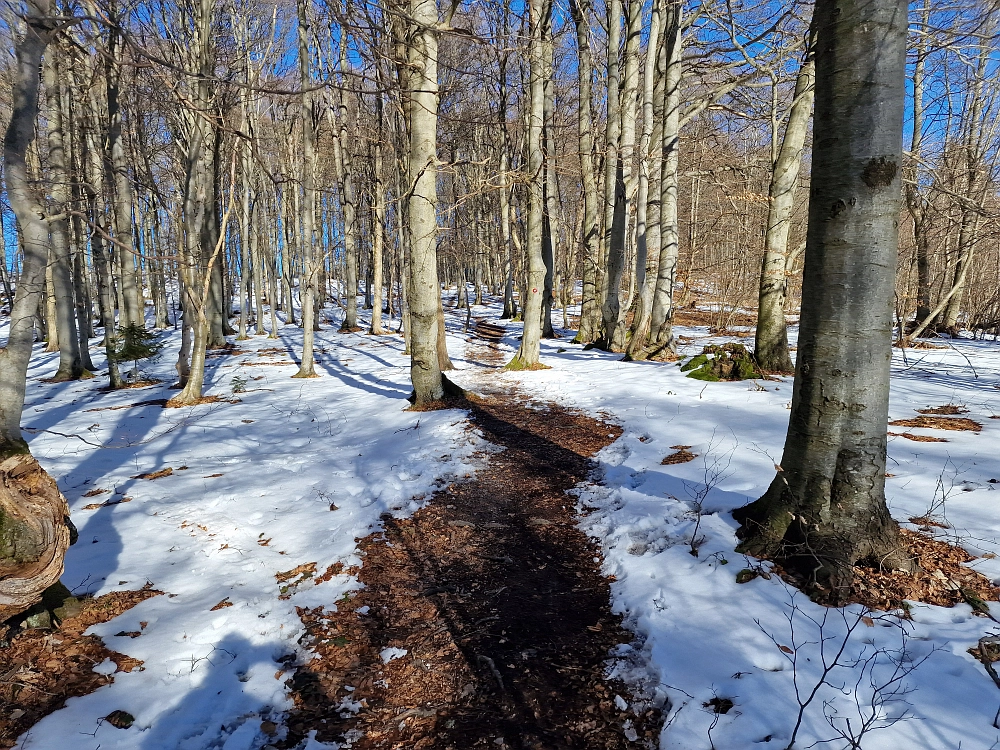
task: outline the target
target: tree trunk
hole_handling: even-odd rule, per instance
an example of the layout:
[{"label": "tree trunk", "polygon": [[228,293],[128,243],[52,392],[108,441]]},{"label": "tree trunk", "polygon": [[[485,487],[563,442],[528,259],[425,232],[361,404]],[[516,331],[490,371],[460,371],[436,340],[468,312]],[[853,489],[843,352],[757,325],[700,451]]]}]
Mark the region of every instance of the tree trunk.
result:
[{"label": "tree trunk", "polygon": [[408,51],[409,71],[406,77],[409,117],[408,179],[411,189],[408,205],[410,244],[408,295],[411,346],[411,378],[414,390],[414,405],[419,406],[439,401],[444,393],[438,354],[438,315],[440,296],[437,269],[437,188],[436,142],[437,138],[438,48],[437,30],[438,14],[435,0],[410,0],[411,39]]},{"label": "tree trunk", "polygon": [[[626,359],[642,359],[648,338],[660,245],[660,197],[658,192],[663,158],[652,159],[650,153],[653,143],[657,144],[656,151],[661,152],[663,95],[665,58],[660,43],[662,19],[662,2],[655,0],[653,5],[643,78],[642,101],[642,125],[639,154],[639,179],[636,203],[636,286],[639,290],[626,351]],[[650,200],[650,187],[652,183],[655,200]]]},{"label": "tree trunk", "polygon": [[133,324],[144,327],[143,308],[136,277],[135,248],[132,227],[133,190],[128,171],[127,158],[122,140],[122,113],[119,99],[121,68],[118,58],[121,40],[118,32],[111,30],[109,37],[106,65],[106,84],[108,115],[107,148],[108,170],[112,176],[115,192],[115,246],[121,274],[121,305],[120,312],[122,325]]},{"label": "tree trunk", "polygon": [[[341,199],[344,215],[343,235],[344,245],[345,277],[344,282],[345,312],[340,330],[344,332],[360,331],[357,322],[358,260],[358,239],[356,209],[356,198],[353,171],[353,162],[347,125],[348,111],[343,88],[337,88],[338,108],[337,120],[338,134],[334,141],[334,156],[342,188]],[[342,77],[347,67],[347,30],[342,28],[341,35],[338,68]],[[434,118],[436,123],[436,110]]]},{"label": "tree trunk", "polygon": [[50,223],[52,250],[52,289],[56,308],[58,347],[60,354],[59,366],[54,379],[58,381],[77,380],[85,374],[81,357],[77,326],[67,212],[70,208],[70,183],[65,143],[59,72],[57,67],[58,49],[54,46],[49,48],[44,67],[44,75],[48,106],[49,169],[53,207],[57,215]]},{"label": "tree trunk", "polygon": [[592,97],[593,63],[589,45],[590,31],[589,17],[591,9],[591,0],[571,0],[570,9],[575,25],[577,45],[579,92],[580,96],[578,130],[583,197],[582,235],[583,255],[582,290],[580,321],[575,342],[585,344],[593,342],[597,338],[600,316],[599,296],[601,267],[598,205],[598,189],[594,164],[594,125],[592,113]]},{"label": "tree trunk", "polygon": [[0,530],[0,623],[38,603],[44,591],[59,580],[65,553],[70,543],[69,509],[56,484],[30,455],[19,428],[25,395],[26,376],[34,335],[34,319],[41,297],[49,246],[49,230],[42,219],[43,209],[32,191],[25,158],[35,135],[35,120],[38,112],[39,76],[43,54],[57,25],[48,18],[49,0],[27,0],[26,32],[15,41],[16,66],[13,70],[12,108],[4,142],[4,171],[8,199],[20,229],[23,258],[12,307],[6,346],[0,349]]},{"label": "tree trunk", "polygon": [[303,346],[302,356],[299,371],[292,377],[299,378],[317,378],[314,363],[314,306],[315,298],[314,287],[316,279],[314,240],[314,207],[315,199],[314,176],[316,167],[314,118],[309,67],[309,22],[307,14],[307,0],[297,0],[298,26],[298,55],[301,95],[301,123],[303,146],[301,222],[302,226],[302,249],[304,261],[304,273],[300,283],[300,296],[302,312]]},{"label": "tree trunk", "polygon": [[763,497],[733,513],[739,523],[740,552],[779,559],[787,570],[799,574],[818,595],[836,604],[850,597],[854,564],[868,563],[891,569],[912,567],[900,547],[898,527],[887,511],[884,495],[892,309],[901,196],[900,172],[905,82],[907,4],[901,0],[818,0],[815,7],[816,55],[816,107],[810,207],[797,366],[788,432],[778,474]]},{"label": "tree trunk", "polygon": [[551,14],[551,0],[529,0],[530,49],[529,102],[527,129],[528,202],[526,230],[526,249],[528,262],[527,285],[527,298],[523,303],[523,334],[519,350],[507,367],[513,369],[536,368],[539,364],[543,289],[546,271],[543,254],[544,168],[542,137],[544,118],[544,85],[546,70],[544,49],[546,32]]},{"label": "tree trunk", "polygon": [[381,335],[385,333],[382,323],[383,287],[383,272],[384,266],[383,253],[385,232],[386,208],[385,185],[383,181],[383,166],[381,137],[383,120],[382,92],[377,92],[376,97],[378,122],[380,126],[373,145],[373,182],[372,191],[373,201],[371,221],[372,246],[371,267],[372,307],[370,331],[371,335]]},{"label": "tree trunk", "polygon": [[42,217],[45,209],[36,198],[28,172],[26,156],[35,135],[35,122],[38,110],[39,78],[42,55],[52,36],[50,25],[48,0],[29,0],[25,34],[16,41],[16,65],[14,72],[11,115],[4,141],[4,173],[8,199],[19,225],[23,257],[20,276],[17,281],[6,346],[0,349],[0,458],[29,451],[20,431],[20,420],[25,397],[26,375],[34,337],[34,319],[42,299],[49,252],[49,229]]},{"label": "tree trunk", "polygon": [[761,370],[785,373],[792,373],[794,368],[789,354],[785,310],[787,282],[788,238],[802,157],[813,102],[815,71],[812,48],[806,50],[804,60],[797,75],[794,98],[777,158],[773,166],[769,190],[769,205],[765,238],[765,249],[760,276],[754,356]]},{"label": "tree trunk", "polygon": [[650,323],[649,346],[645,356],[654,357],[671,356],[677,351],[672,330],[673,308],[673,293],[679,249],[678,197],[679,179],[679,153],[681,90],[683,75],[683,41],[682,18],[683,4],[678,0],[669,0],[664,12],[665,56],[666,61],[661,152],[662,163],[660,177],[660,246]]}]

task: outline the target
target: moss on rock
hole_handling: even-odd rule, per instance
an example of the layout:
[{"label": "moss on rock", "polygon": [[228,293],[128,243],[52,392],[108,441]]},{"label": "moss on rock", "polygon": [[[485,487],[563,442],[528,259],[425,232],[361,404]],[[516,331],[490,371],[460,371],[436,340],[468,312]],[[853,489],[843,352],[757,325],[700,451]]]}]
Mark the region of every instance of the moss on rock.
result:
[{"label": "moss on rock", "polygon": [[723,345],[712,344],[704,347],[703,351],[680,365],[681,371],[686,373],[687,377],[710,382],[742,380],[763,377],[752,355],[741,343],[728,343]]}]

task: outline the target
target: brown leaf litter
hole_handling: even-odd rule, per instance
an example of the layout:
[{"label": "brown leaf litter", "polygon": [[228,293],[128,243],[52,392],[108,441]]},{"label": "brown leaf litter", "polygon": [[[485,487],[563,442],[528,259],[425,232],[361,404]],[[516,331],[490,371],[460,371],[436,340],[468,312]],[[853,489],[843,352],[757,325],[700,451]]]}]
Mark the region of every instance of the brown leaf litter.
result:
[{"label": "brown leaf litter", "polygon": [[[633,639],[610,609],[609,580],[601,575],[597,548],[575,524],[573,500],[565,494],[593,470],[589,457],[622,434],[620,429],[562,408],[530,409],[506,399],[468,403],[476,429],[505,450],[482,457],[486,465],[471,478],[439,489],[429,504],[408,519],[383,518],[385,531],[361,540],[360,553],[366,561],[357,574],[364,587],[331,607],[299,610],[307,634],[301,641],[317,655],[294,672],[289,681],[296,707],[287,717],[288,737],[276,745],[290,749],[314,729],[320,741],[339,740],[354,729],[362,734],[351,746],[357,750],[404,748],[408,750],[492,748],[617,750],[653,746],[661,725],[659,710],[639,701],[623,711],[616,703],[616,694],[633,701],[624,685],[604,679],[610,650]],[[355,713],[344,708],[345,698],[361,710]],[[386,648],[406,650],[395,659]]]},{"label": "brown leaf litter", "polygon": [[[113,675],[95,674],[93,667],[108,658],[116,663],[118,672],[129,672],[142,668],[142,662],[131,657],[109,650],[97,636],[83,634],[92,625],[109,621],[147,599],[163,593],[148,587],[141,590],[113,592],[97,598],[82,599],[79,612],[68,617],[54,630],[31,629],[17,632],[6,646],[0,647],[0,748],[13,748],[18,737],[45,716],[64,706],[67,698],[85,695],[114,681]],[[74,740],[68,737],[66,747],[73,747]]]},{"label": "brown leaf litter", "polygon": [[911,433],[900,433],[889,431],[886,435],[894,437],[900,437],[917,442],[948,442],[948,440],[944,438],[940,438],[931,436],[919,435]]},{"label": "brown leaf litter", "polygon": [[880,610],[905,609],[904,601],[914,601],[946,607],[965,602],[973,606],[973,610],[981,610],[983,601],[1000,601],[1000,588],[995,587],[989,579],[965,564],[977,559],[964,549],[914,531],[902,529],[900,533],[904,548],[919,567],[914,573],[899,571],[878,570],[873,567],[855,567],[853,601]]},{"label": "brown leaf litter", "polygon": [[970,419],[959,417],[931,416],[923,416],[915,418],[890,421],[889,426],[896,426],[958,431],[968,431],[979,432],[983,429],[981,424]]},{"label": "brown leaf litter", "polygon": [[692,453],[689,449],[693,446],[687,445],[675,445],[670,447],[675,450],[675,452],[663,458],[660,465],[670,465],[690,462],[697,458],[697,454]]},{"label": "brown leaf litter", "polygon": [[919,413],[927,415],[956,415],[968,413],[968,410],[962,406],[951,404],[915,410]]},{"label": "brown leaf litter", "polygon": [[103,507],[107,507],[130,502],[133,500],[129,495],[117,498],[112,498],[100,503],[93,503],[83,506],[82,510],[95,510]]},{"label": "brown leaf litter", "polygon": [[154,480],[172,475],[174,471],[172,467],[165,467],[167,468],[152,472],[146,472],[131,476],[132,479]]}]

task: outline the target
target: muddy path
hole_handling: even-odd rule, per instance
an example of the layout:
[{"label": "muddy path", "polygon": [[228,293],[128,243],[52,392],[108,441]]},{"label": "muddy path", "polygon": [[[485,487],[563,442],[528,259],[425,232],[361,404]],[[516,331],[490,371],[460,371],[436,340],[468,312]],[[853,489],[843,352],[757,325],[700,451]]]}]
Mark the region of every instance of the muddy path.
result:
[{"label": "muddy path", "polygon": [[[507,392],[468,405],[471,423],[498,450],[487,455],[476,475],[443,488],[410,520],[385,519],[385,531],[361,541],[364,563],[358,574],[365,587],[333,616],[318,610],[301,612],[308,634],[304,641],[318,656],[297,670],[291,682],[297,708],[288,718],[288,747],[314,729],[321,740],[350,740],[352,748],[579,748],[596,749],[654,746],[661,722],[658,710],[632,704],[624,686],[604,679],[609,652],[633,639],[610,609],[609,581],[601,575],[597,549],[574,523],[574,500],[565,493],[592,474],[591,456],[620,435],[619,428],[552,404],[526,404],[521,394]],[[495,344],[504,329],[481,324],[475,329],[485,345],[484,358],[497,365]]]}]

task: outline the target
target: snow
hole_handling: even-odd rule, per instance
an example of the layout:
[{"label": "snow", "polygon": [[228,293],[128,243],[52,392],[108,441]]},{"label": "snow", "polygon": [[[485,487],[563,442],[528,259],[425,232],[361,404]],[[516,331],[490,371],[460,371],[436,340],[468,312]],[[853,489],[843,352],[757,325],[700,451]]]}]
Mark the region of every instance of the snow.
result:
[{"label": "snow", "polygon": [[[729,512],[763,494],[781,457],[792,392],[792,380],[708,383],[686,378],[673,363],[625,363],[617,356],[567,343],[570,333],[563,340],[543,341],[542,361],[552,369],[499,376],[532,396],[606,416],[624,426],[624,435],[600,453],[596,481],[578,489],[580,524],[603,548],[605,574],[612,576],[613,605],[637,636],[638,655],[626,647],[610,670],[668,707],[660,744],[662,750],[730,750],[788,746],[799,710],[796,688],[804,701],[819,683],[814,700],[804,710],[794,747],[849,748],[839,731],[857,734],[863,721],[871,722],[861,741],[866,750],[989,748],[1000,742],[1000,731],[992,726],[1000,695],[982,667],[967,651],[983,635],[1000,631],[991,620],[974,616],[968,605],[945,608],[913,603],[911,623],[877,613],[869,621],[860,607],[827,611],[773,576],[736,584],[736,573],[745,568],[767,569],[767,565],[735,553],[737,526]],[[982,556],[972,564],[992,580],[1000,578],[1000,519],[1000,463],[1000,420],[989,419],[1000,412],[1000,349],[993,343],[964,340],[945,350],[894,351],[890,419],[915,418],[917,408],[961,403],[983,427],[982,432],[938,432],[915,428],[889,429],[947,436],[947,443],[925,443],[890,437],[887,497],[892,514],[904,524],[946,496],[936,511],[953,525],[941,536]],[[676,333],[694,339],[681,350],[690,356],[712,341],[705,328],[677,328]],[[690,463],[660,465],[675,445],[687,445],[699,457]],[[844,650],[822,685],[822,648],[829,664],[846,639]],[[732,700],[732,710],[718,715],[708,703],[716,698]],[[518,344],[512,327],[505,348],[512,354]],[[992,615],[1000,618],[1000,605],[991,602]]]},{"label": "snow", "polygon": [[[57,356],[36,351],[31,364],[23,422],[32,452],[56,479],[68,500],[81,537],[68,553],[63,581],[76,593],[101,594],[151,585],[164,593],[93,629],[111,649],[142,660],[143,670],[116,674],[114,683],[84,697],[70,699],[65,707],[43,720],[21,739],[24,750],[141,748],[145,750],[257,749],[272,739],[260,730],[260,722],[292,707],[285,683],[293,662],[309,658],[296,641],[304,632],[295,608],[346,605],[360,583],[345,571],[316,586],[313,581],[338,562],[346,568],[363,564],[355,541],[380,528],[381,514],[410,515],[440,483],[473,472],[473,455],[481,442],[459,411],[408,413],[409,371],[400,336],[338,335],[334,322],[316,335],[318,379],[292,380],[298,365],[258,366],[256,362],[291,360],[285,351],[258,356],[258,351],[278,346],[300,352],[301,331],[292,325],[279,329],[280,341],[259,337],[236,344],[248,354],[209,358],[205,394],[240,400],[179,409],[150,405],[108,409],[170,396],[179,337],[171,331],[163,358],[146,370],[164,383],[152,388],[103,393],[104,378],[67,384],[41,383],[55,371]],[[131,729],[117,729],[100,719],[119,708],[136,717]],[[173,474],[153,481],[133,477],[169,467]],[[311,563],[315,566],[282,582],[274,576]],[[86,492],[100,488],[113,492],[85,499]],[[109,500],[122,502],[89,510],[84,507]],[[244,393],[232,393],[240,378],[246,380]],[[114,635],[123,631],[142,631],[139,638]],[[114,662],[105,662],[97,670],[114,672]]]},{"label": "snow", "polygon": [[[240,400],[175,410],[149,405],[111,411],[110,407],[169,397],[177,336],[151,371],[164,386],[106,394],[100,382],[42,384],[55,371],[56,355],[35,352],[24,419],[33,452],[55,477],[69,500],[81,539],[68,553],[64,581],[77,592],[103,593],[151,585],[164,593],[93,629],[111,648],[143,661],[143,671],[115,674],[115,683],[69,702],[21,738],[23,748],[257,750],[273,740],[260,725],[291,707],[285,679],[309,654],[296,643],[303,631],[295,607],[348,606],[360,583],[347,571],[313,584],[333,564],[362,565],[355,540],[379,529],[381,514],[410,515],[437,486],[470,473],[484,444],[458,411],[407,413],[408,371],[399,336],[340,335],[333,324],[317,335],[318,380],[289,380],[296,366],[258,366],[257,351],[280,345],[298,353],[301,334],[295,326],[282,328],[280,342],[258,338],[237,344],[249,354],[210,358],[206,393]],[[825,610],[771,575],[736,584],[738,571],[768,567],[734,552],[736,525],[728,513],[764,492],[782,453],[792,380],[710,384],[685,378],[674,364],[635,363],[570,344],[567,336],[542,344],[548,370],[488,375],[540,401],[551,400],[621,423],[624,434],[599,454],[595,480],[576,490],[581,526],[601,547],[616,609],[637,636],[609,658],[609,673],[633,683],[638,694],[615,697],[640,711],[644,697],[664,706],[667,720],[659,742],[662,750],[734,750],[787,747],[803,701],[821,680],[822,664],[847,645],[802,715],[795,747],[845,748],[837,732],[873,720],[862,742],[866,750],[991,748],[1000,738],[992,725],[1000,694],[967,649],[996,628],[963,605],[948,609],[914,603],[911,623],[859,609]],[[952,349],[894,352],[891,419],[917,416],[914,409],[951,403],[964,405],[983,432],[948,432],[946,443],[921,443],[890,437],[887,494],[891,511],[901,523],[932,508],[952,525],[941,534],[981,557],[973,565],[992,579],[1000,579],[999,476],[1000,349],[990,342],[956,341]],[[474,388],[482,368],[469,362],[456,326],[449,341],[457,382]],[[131,729],[117,730],[100,718],[120,708],[137,718]],[[699,457],[690,463],[661,465],[675,445],[687,445]],[[704,328],[687,328],[689,355],[711,340]],[[174,474],[150,481],[132,477],[168,467]],[[732,710],[719,715],[707,704],[715,699],[732,701]],[[502,347],[512,355],[518,330],[512,323]],[[381,654],[386,662],[407,652],[393,646]],[[498,323],[496,306],[473,310]],[[274,576],[316,563],[284,582]],[[246,392],[233,394],[234,378],[246,378]],[[123,502],[88,510],[84,506],[110,499]],[[308,738],[305,750],[333,748]],[[85,499],[95,487],[113,492]],[[141,630],[138,639],[114,635]]]},{"label": "snow", "polygon": [[388,663],[396,659],[401,658],[407,654],[409,650],[395,647],[388,647],[380,651],[380,657],[383,663]]}]

